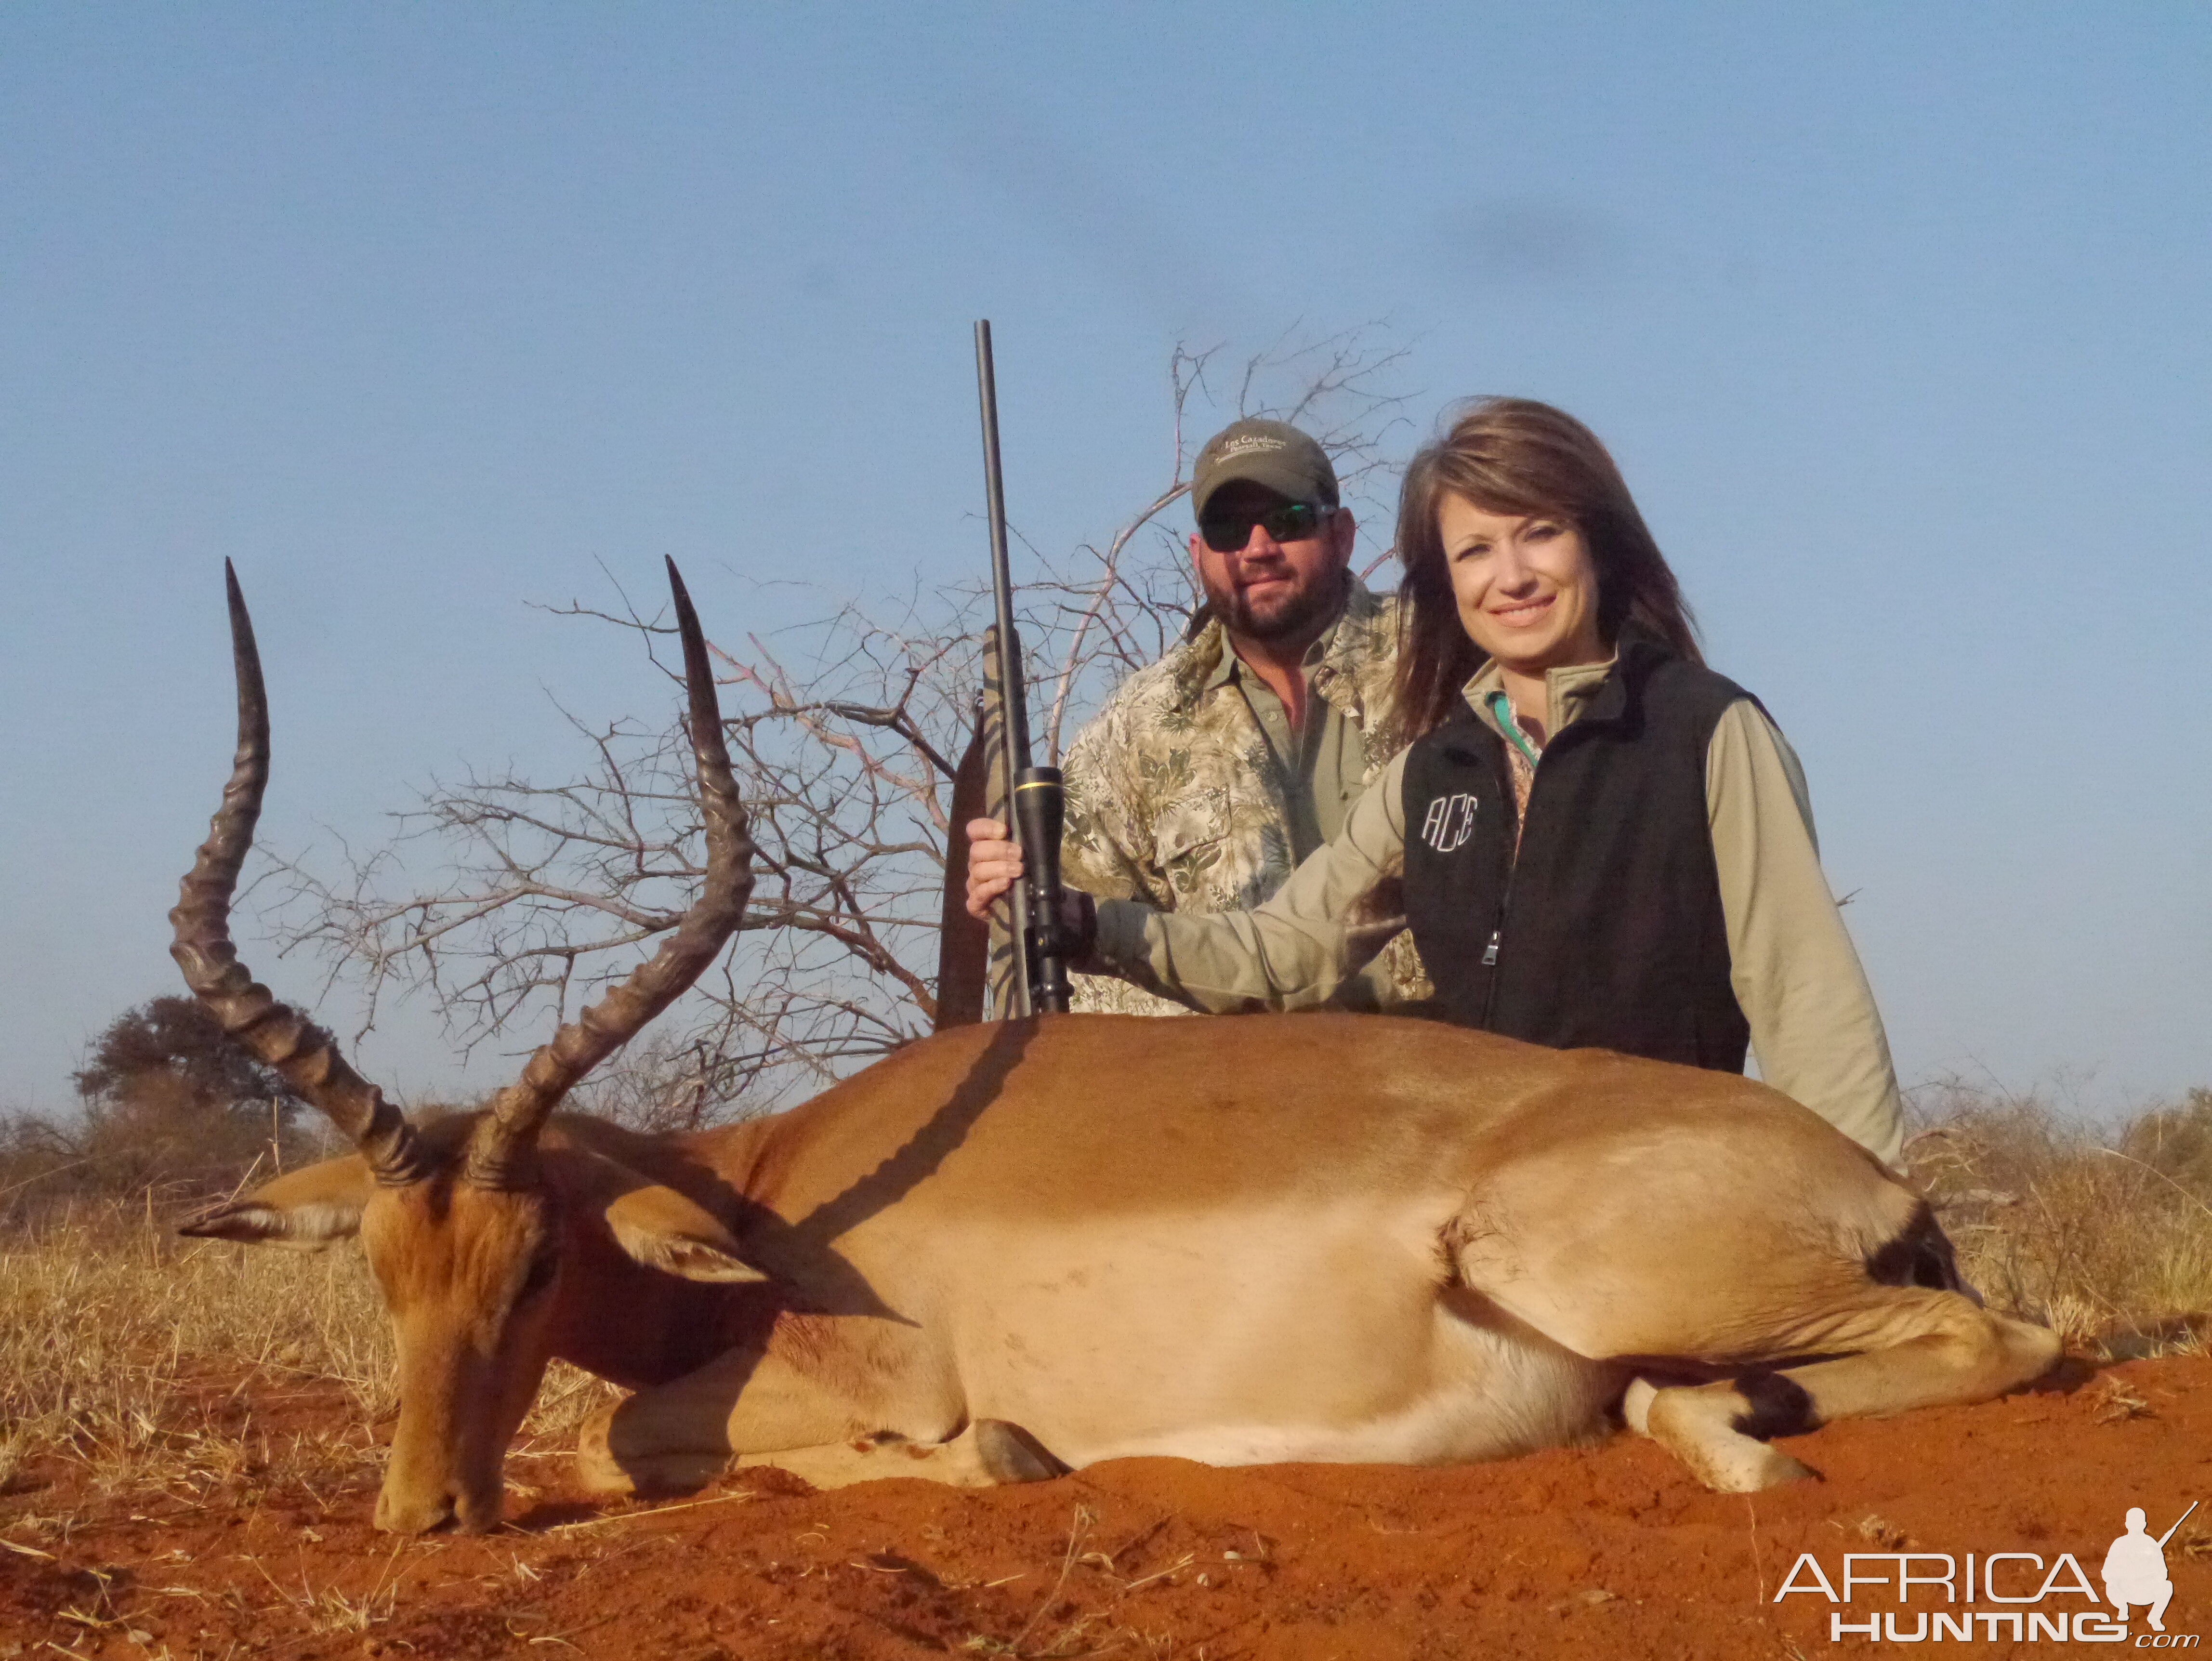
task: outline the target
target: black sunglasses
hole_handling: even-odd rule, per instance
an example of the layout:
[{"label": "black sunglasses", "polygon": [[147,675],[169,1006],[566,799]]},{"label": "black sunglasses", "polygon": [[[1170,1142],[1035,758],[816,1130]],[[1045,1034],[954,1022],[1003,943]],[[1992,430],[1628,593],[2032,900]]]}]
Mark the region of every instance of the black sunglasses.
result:
[{"label": "black sunglasses", "polygon": [[1200,532],[1208,549],[1222,553],[1239,552],[1247,545],[1255,525],[1264,527],[1271,538],[1279,543],[1301,540],[1312,537],[1337,508],[1292,501],[1255,513],[1223,514],[1207,517],[1200,522]]}]

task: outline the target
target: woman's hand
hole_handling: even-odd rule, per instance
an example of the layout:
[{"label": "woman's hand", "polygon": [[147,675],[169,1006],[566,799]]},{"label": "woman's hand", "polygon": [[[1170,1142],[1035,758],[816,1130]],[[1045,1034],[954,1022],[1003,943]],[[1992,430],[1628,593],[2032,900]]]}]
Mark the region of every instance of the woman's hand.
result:
[{"label": "woman's hand", "polygon": [[966,908],[970,916],[988,921],[991,905],[1006,894],[1024,871],[1020,846],[1012,839],[1007,827],[1000,822],[987,818],[969,821],[966,827],[969,842],[966,894]]}]

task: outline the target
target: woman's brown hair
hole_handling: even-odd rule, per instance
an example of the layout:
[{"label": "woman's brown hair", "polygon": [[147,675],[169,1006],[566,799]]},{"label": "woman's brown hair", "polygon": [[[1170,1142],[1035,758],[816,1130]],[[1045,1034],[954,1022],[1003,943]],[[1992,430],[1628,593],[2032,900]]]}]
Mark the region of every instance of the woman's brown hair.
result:
[{"label": "woman's brown hair", "polygon": [[1466,405],[1444,435],[1417,453],[1403,478],[1396,544],[1404,567],[1396,688],[1397,716],[1404,739],[1418,738],[1449,718],[1465,684],[1486,660],[1461,624],[1437,520],[1443,496],[1458,495],[1485,512],[1565,519],[1579,530],[1592,556],[1599,580],[1598,625],[1609,647],[1625,623],[1632,621],[1692,661],[1703,662],[1692,613],[1611,456],[1593,432],[1564,411],[1532,399],[1492,397]]}]

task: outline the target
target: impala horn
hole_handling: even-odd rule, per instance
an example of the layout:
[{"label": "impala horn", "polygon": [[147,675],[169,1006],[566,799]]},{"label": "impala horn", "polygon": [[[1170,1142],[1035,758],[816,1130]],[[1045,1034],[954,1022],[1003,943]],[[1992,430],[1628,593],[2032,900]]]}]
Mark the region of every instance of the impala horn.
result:
[{"label": "impala horn", "polygon": [[468,1151],[464,1178],[478,1188],[509,1188],[527,1183],[538,1134],[545,1119],[568,1091],[603,1059],[633,1037],[695,982],[741,924],[752,885],[752,844],[732,771],[707,646],[680,575],[672,559],[666,563],[683,651],[689,702],[689,728],[703,814],[708,856],[704,883],[697,899],[656,953],[534,1053],[514,1083],[503,1089],[476,1129]]},{"label": "impala horn", "polygon": [[237,688],[238,736],[233,773],[170,918],[174,933],[171,951],[190,989],[210,1009],[228,1035],[277,1072],[358,1146],[380,1184],[402,1187],[423,1175],[411,1129],[403,1113],[346,1063],[330,1037],[255,981],[240,960],[228,933],[229,910],[241,865],[252,843],[269,770],[269,723],[264,685],[252,624],[234,569],[226,559],[226,580]]}]

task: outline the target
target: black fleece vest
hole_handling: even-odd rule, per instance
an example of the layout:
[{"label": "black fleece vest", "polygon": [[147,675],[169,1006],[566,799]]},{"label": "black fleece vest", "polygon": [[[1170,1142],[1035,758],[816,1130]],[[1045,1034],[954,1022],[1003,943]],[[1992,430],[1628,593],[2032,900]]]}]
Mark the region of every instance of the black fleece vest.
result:
[{"label": "black fleece vest", "polygon": [[1730,962],[1706,807],[1705,760],[1709,740],[1725,708],[1748,693],[1648,638],[1624,636],[1616,665],[1582,717],[1551,739],[1536,770],[1517,855],[1514,855],[1512,796],[1503,740],[1466,706],[1411,749],[1404,777],[1406,903],[1411,930],[1447,1016],[1457,1023],[1557,1048],[1596,1047],[1719,1070],[1741,1072],[1750,1035],[1730,983]]}]

